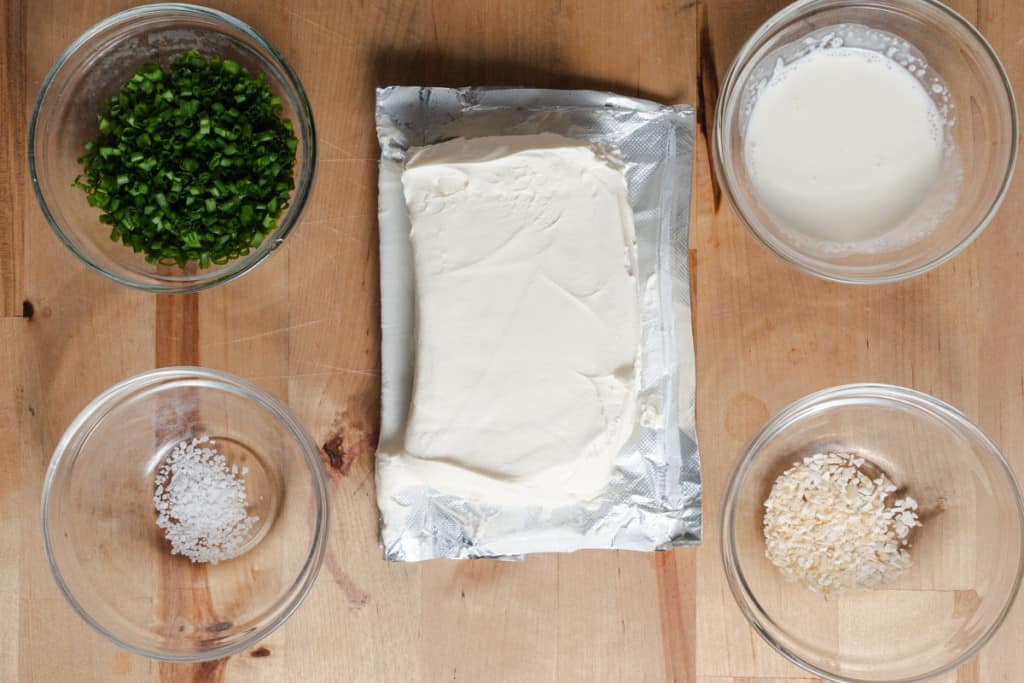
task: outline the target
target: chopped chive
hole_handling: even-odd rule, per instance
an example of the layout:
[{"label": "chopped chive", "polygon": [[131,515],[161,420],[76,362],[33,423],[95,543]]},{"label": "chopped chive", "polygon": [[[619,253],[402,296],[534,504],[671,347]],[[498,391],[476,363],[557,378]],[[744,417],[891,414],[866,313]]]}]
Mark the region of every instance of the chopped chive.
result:
[{"label": "chopped chive", "polygon": [[263,74],[252,77],[238,62],[213,56],[207,59],[193,49],[175,59],[167,70],[148,62],[122,86],[118,95],[107,100],[97,119],[99,136],[84,145],[83,172],[72,184],[85,192],[88,203],[101,211],[98,222],[110,228],[109,237],[142,254],[148,262],[183,267],[193,261],[201,268],[224,264],[257,248],[276,226],[294,188],[294,168],[298,142],[290,120],[280,118],[281,102],[270,90]]}]

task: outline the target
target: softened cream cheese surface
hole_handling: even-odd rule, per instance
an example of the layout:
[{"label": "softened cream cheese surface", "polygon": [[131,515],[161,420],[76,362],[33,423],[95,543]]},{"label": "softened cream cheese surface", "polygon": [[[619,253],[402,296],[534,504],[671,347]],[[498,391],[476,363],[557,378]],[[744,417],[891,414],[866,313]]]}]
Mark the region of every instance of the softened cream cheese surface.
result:
[{"label": "softened cream cheese surface", "polygon": [[632,434],[637,418],[640,321],[634,227],[625,178],[619,163],[591,144],[552,134],[457,139],[409,151],[401,180],[410,218],[414,260],[417,333],[413,390],[402,453],[383,456],[388,475],[378,480],[397,491],[416,480],[441,492],[496,504],[552,507],[598,496],[610,481],[615,458]]}]

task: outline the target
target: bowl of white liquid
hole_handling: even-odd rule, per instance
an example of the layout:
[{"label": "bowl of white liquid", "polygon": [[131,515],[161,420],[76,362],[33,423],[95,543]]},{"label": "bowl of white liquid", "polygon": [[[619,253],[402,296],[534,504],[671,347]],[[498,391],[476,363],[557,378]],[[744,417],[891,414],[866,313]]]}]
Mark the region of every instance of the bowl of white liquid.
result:
[{"label": "bowl of white liquid", "polygon": [[994,215],[1009,186],[1017,155],[1018,119],[1009,81],[993,49],[970,23],[949,8],[932,0],[799,0],[771,18],[743,46],[726,76],[716,111],[714,146],[716,168],[723,190],[758,241],[788,263],[823,279],[849,283],[883,283],[914,277],[949,260],[977,237]]}]

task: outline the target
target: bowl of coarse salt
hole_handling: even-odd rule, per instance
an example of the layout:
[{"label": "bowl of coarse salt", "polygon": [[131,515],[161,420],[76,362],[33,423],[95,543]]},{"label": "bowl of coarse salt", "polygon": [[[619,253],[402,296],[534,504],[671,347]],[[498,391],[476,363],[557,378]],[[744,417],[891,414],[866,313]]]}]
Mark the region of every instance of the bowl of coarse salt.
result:
[{"label": "bowl of coarse salt", "polygon": [[769,421],[753,438],[736,465],[722,499],[721,546],[727,580],[741,610],[757,632],[779,653],[812,673],[832,681],[895,682],[924,680],[951,670],[978,652],[999,628],[1016,597],[1024,567],[1024,505],[1015,475],[995,445],[957,409],[922,393],[890,385],[860,384],[830,388],[798,400]]},{"label": "bowl of coarse salt", "polygon": [[56,581],[73,608],[91,626],[118,645],[138,654],[168,661],[199,661],[224,657],[250,647],[281,625],[295,610],[311,588],[325,555],[328,520],[326,477],[317,447],[285,405],[261,388],[227,373],[192,367],[158,369],[125,380],[100,395],[75,418],[56,447],[46,477],[42,500],[42,527],[45,550]]}]

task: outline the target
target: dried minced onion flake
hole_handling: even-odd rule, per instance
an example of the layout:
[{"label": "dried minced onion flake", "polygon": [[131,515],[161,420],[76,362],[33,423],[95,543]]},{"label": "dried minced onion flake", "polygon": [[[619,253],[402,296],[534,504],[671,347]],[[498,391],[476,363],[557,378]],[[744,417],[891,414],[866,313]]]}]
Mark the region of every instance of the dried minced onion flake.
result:
[{"label": "dried minced onion flake", "polygon": [[873,479],[862,471],[864,460],[853,454],[830,452],[807,456],[779,476],[765,502],[764,529],[767,558],[787,576],[809,590],[827,595],[853,591],[867,591],[896,580],[913,564],[905,547],[910,530],[920,525],[916,501],[910,497],[895,499],[890,506],[887,501],[898,489],[882,472]]},{"label": "dried minced onion flake", "polygon": [[196,562],[216,563],[234,558],[239,554],[259,518],[247,514],[247,494],[243,477],[249,472],[247,467],[228,466],[225,457],[214,448],[201,447],[205,444],[216,445],[206,436],[178,443],[156,475],[154,502],[158,515],[157,524],[164,532],[174,554],[181,554]]}]

